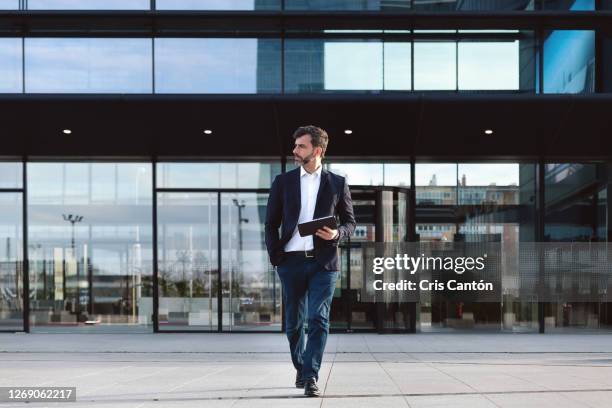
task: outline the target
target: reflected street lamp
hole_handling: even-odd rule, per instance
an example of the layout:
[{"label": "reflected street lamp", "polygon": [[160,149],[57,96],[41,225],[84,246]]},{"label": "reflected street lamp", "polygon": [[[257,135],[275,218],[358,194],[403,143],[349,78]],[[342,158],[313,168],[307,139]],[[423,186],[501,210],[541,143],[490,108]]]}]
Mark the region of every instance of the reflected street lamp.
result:
[{"label": "reflected street lamp", "polygon": [[[72,254],[76,262],[76,286],[77,294],[75,308],[75,312],[77,316],[77,323],[79,322],[81,313],[80,306],[80,276],[79,272],[78,261],[76,261],[75,240],[75,225],[83,220],[83,216],[74,214],[62,214],[64,221],[70,222],[71,226],[71,246]],[[65,282],[65,276],[64,279]]]}]

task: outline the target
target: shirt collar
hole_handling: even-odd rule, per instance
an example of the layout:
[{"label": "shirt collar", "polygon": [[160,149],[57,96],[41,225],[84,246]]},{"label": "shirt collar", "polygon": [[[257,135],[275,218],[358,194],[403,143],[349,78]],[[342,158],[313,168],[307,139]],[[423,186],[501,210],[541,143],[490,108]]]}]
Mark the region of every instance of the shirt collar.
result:
[{"label": "shirt collar", "polygon": [[303,166],[300,166],[300,177],[304,176],[305,175],[310,175],[318,177],[321,175],[322,167],[322,165],[320,165],[313,173],[309,173],[305,170]]}]

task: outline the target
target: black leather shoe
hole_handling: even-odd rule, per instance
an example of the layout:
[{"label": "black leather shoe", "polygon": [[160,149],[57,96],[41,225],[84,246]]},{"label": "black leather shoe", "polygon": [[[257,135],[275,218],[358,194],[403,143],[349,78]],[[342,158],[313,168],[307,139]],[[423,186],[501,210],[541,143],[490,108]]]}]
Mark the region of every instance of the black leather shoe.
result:
[{"label": "black leather shoe", "polygon": [[314,378],[310,378],[306,380],[305,379],[304,394],[305,396],[310,397],[319,397],[321,393],[318,387]]},{"label": "black leather shoe", "polygon": [[296,388],[304,388],[304,378],[303,380],[301,371],[297,370],[296,375],[295,384]]}]

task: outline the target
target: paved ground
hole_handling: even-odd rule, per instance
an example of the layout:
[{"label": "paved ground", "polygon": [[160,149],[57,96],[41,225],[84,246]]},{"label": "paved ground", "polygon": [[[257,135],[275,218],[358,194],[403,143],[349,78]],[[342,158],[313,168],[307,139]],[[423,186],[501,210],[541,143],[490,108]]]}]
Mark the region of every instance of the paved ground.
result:
[{"label": "paved ground", "polygon": [[303,398],[300,391],[292,387],[294,374],[286,349],[285,337],[277,334],[0,334],[0,386],[77,386],[77,403],[53,404],[0,404],[4,406],[127,407],[361,407],[612,407],[612,334],[467,334],[361,335],[357,334],[331,335],[319,383],[325,393],[324,398],[316,399]]}]

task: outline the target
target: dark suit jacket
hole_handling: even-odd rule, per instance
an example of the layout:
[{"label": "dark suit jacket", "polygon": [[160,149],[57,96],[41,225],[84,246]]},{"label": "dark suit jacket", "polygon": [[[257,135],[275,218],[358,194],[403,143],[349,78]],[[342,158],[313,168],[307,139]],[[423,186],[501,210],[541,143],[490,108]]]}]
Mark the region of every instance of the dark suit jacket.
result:
[{"label": "dark suit jacket", "polygon": [[[284,246],[290,240],[298,222],[301,205],[300,167],[277,176],[273,182],[268,200],[265,227],[265,240],[271,263],[276,266],[282,262],[284,255]],[[355,222],[350,192],[345,178],[322,169],[320,182],[313,219],[333,215],[339,216],[339,235],[336,239],[328,241],[313,235],[315,258],[326,270],[339,270],[338,247],[339,241],[352,235],[355,228]],[[278,230],[282,223],[280,235]]]}]

